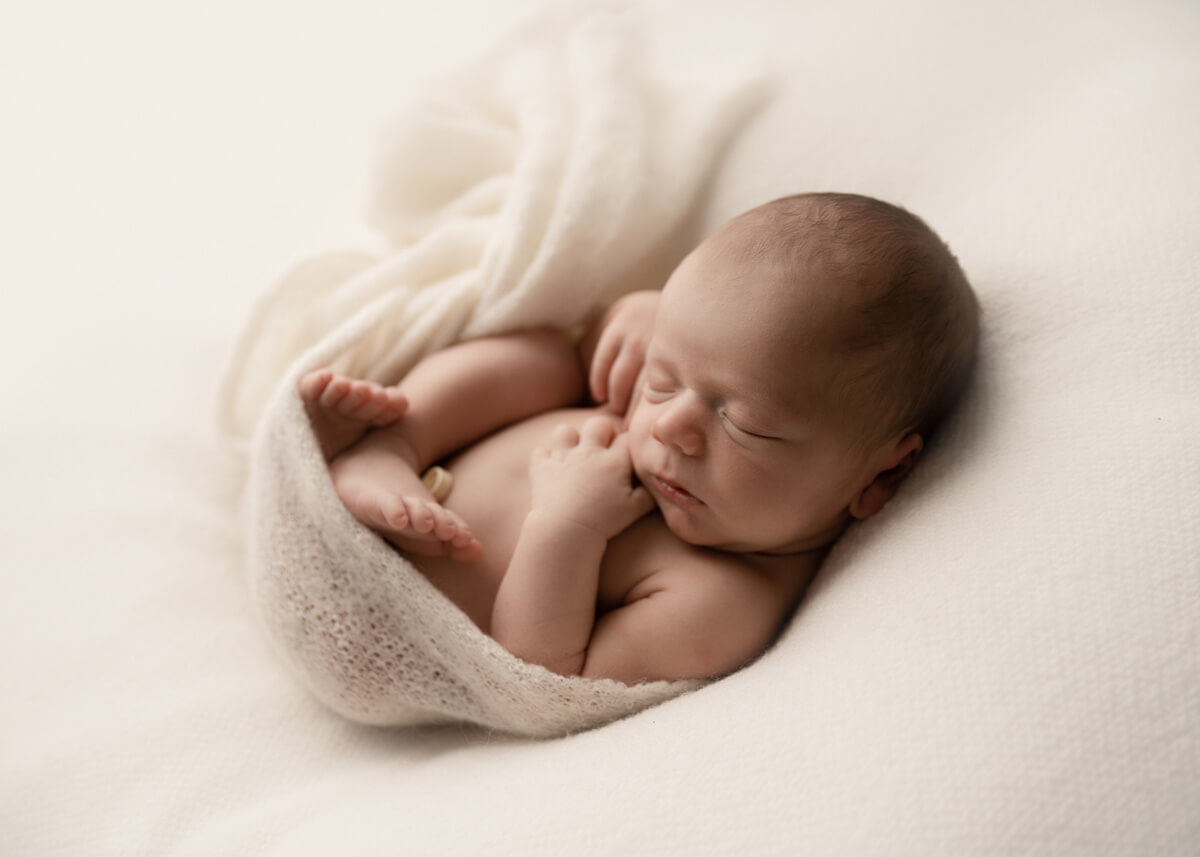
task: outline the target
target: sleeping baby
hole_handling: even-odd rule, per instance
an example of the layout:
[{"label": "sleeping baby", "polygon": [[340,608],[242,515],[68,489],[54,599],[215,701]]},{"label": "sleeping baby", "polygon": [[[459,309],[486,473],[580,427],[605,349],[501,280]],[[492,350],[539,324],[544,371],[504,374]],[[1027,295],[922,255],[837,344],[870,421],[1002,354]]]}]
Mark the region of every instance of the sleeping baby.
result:
[{"label": "sleeping baby", "polygon": [[970,375],[978,338],[978,305],[964,274],[944,243],[918,218],[890,204],[858,195],[815,193],[786,197],[753,209],[724,224],[680,263],[661,290],[630,293],[607,310],[575,347],[561,332],[542,329],[466,341],[426,357],[394,387],[341,377],[326,369],[304,375],[298,385],[339,497],[356,518],[394,545],[480,628],[517,656],[556,672],[625,682],[723,676],[752,660],[773,642],[829,549],[850,524],[879,512],[914,466],[927,439],[953,406]]}]

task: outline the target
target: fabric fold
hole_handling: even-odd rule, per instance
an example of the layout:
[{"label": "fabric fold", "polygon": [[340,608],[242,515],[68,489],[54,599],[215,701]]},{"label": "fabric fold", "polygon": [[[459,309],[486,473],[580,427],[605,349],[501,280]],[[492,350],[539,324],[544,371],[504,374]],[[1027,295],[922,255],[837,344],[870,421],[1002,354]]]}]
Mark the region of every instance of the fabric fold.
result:
[{"label": "fabric fold", "polygon": [[558,734],[595,725],[697,687],[700,681],[631,686],[559,676],[516,659],[481,631],[390,546],[351,517],[336,497],[295,387],[303,373],[322,366],[382,382],[396,382],[423,356],[460,340],[542,324],[573,330],[625,292],[659,285],[683,254],[679,235],[724,146],[769,95],[771,78],[753,61],[731,57],[668,73],[652,64],[636,8],[615,4],[569,4],[535,19],[475,62],[444,80],[384,125],[370,183],[369,222],[383,239],[383,252],[338,252],[307,259],[283,277],[258,301],[229,359],[219,392],[218,419],[231,448],[249,452],[248,518],[252,588],[267,633],[299,678],[323,701],[349,718],[381,725],[463,720],[524,735]]}]

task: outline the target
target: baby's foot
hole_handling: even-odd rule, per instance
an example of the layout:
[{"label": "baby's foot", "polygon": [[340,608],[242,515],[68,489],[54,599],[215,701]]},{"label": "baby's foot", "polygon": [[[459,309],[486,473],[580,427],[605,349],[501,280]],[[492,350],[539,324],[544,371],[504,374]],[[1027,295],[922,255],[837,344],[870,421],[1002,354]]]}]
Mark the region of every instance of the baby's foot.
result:
[{"label": "baby's foot", "polygon": [[371,428],[386,426],[398,420],[408,408],[408,399],[395,386],[385,387],[375,382],[353,379],[338,375],[328,368],[307,373],[299,382],[298,388],[305,405],[311,424],[325,458],[329,460],[356,442]]},{"label": "baby's foot", "polygon": [[406,552],[422,556],[448,556],[453,560],[467,562],[478,558],[482,551],[481,543],[474,537],[466,523],[457,515],[433,500],[386,491],[368,499],[362,498],[346,505],[355,516],[369,526],[381,532],[387,540]]}]

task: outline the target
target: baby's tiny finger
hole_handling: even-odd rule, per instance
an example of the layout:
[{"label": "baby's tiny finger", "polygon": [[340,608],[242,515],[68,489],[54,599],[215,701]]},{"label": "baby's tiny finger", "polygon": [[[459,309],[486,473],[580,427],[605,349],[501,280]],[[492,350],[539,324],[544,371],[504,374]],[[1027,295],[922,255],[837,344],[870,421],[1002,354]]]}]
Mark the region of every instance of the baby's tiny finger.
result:
[{"label": "baby's tiny finger", "polygon": [[597,402],[604,402],[609,393],[608,382],[611,367],[616,357],[619,345],[619,341],[611,333],[611,326],[602,333],[593,355],[589,383],[593,399]]},{"label": "baby's tiny finger", "polygon": [[630,395],[644,360],[644,356],[630,349],[626,349],[621,352],[610,373],[609,384],[610,406],[616,413],[624,413],[629,403]]},{"label": "baby's tiny finger", "polygon": [[644,487],[639,485],[632,490],[630,497],[631,503],[639,517],[643,516],[653,509],[655,504],[652,496]]},{"label": "baby's tiny finger", "polygon": [[584,424],[580,439],[581,444],[603,447],[608,447],[616,435],[616,429],[611,419],[597,416],[589,418]]},{"label": "baby's tiny finger", "polygon": [[574,427],[569,424],[564,423],[558,425],[554,430],[552,436],[552,446],[559,448],[569,448],[578,444],[580,439],[579,433]]}]

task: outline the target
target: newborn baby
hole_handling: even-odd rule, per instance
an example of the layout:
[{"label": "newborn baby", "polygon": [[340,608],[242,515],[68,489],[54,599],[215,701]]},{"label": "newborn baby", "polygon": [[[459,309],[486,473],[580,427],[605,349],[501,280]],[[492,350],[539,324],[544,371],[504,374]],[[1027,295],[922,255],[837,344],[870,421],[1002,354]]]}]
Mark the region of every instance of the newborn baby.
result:
[{"label": "newborn baby", "polygon": [[[787,197],[758,207],[727,222],[686,257],[660,292],[636,292],[615,303],[588,331],[577,349],[558,331],[536,330],[468,341],[428,356],[394,387],[340,377],[326,369],[303,376],[298,385],[340,499],[358,519],[393,544],[481,628],[517,656],[559,673],[632,682],[713,677],[733,671],[762,652],[780,631],[829,548],[851,523],[883,509],[918,459],[927,438],[954,404],[969,376],[978,337],[978,306],[960,266],[940,239],[917,217],[886,203],[857,195],[818,193]],[[453,476],[453,489],[440,503],[420,477],[437,462]]]}]

